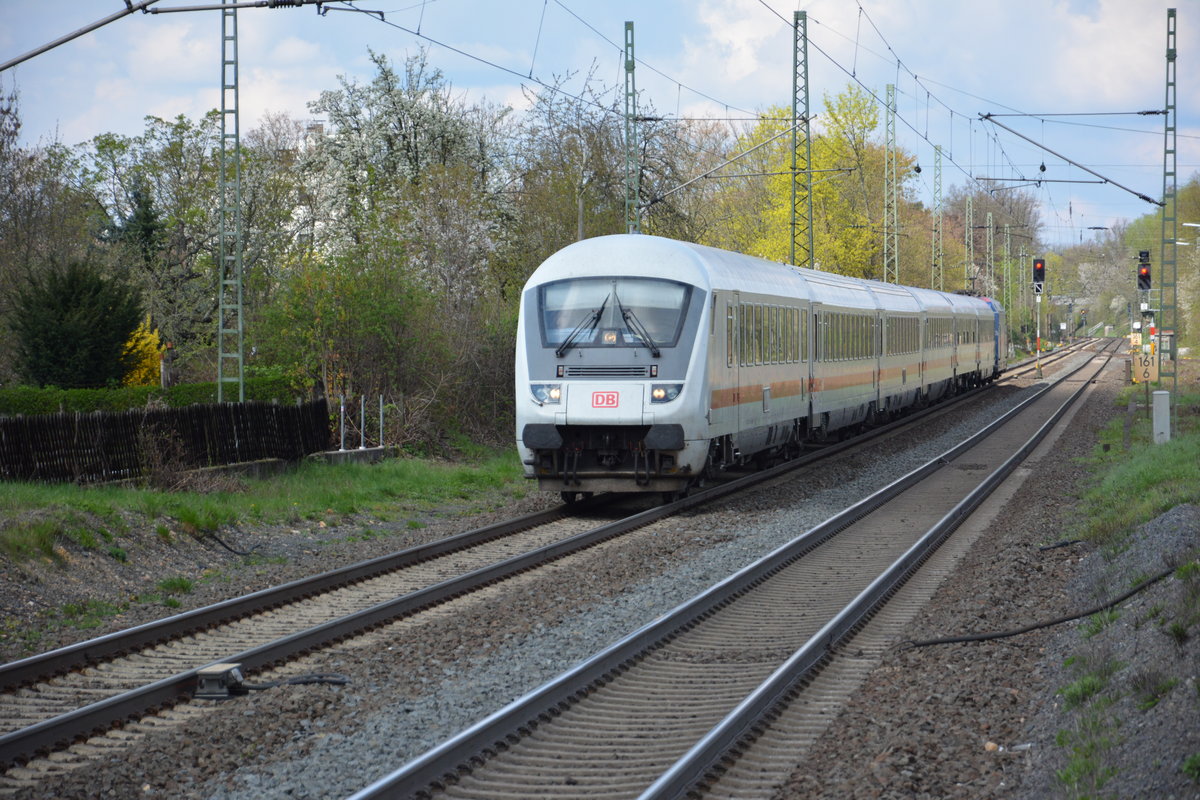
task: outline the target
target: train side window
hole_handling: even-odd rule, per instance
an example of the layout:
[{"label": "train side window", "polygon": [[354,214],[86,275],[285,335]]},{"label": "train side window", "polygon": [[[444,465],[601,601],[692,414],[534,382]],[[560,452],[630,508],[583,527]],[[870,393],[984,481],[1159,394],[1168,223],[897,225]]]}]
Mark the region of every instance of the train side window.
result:
[{"label": "train side window", "polygon": [[763,339],[764,325],[763,319],[764,315],[764,307],[760,304],[755,304],[755,337],[754,362],[761,365],[763,362],[764,343]]},{"label": "train side window", "polygon": [[815,332],[814,330],[815,348],[814,358],[818,361],[825,361],[826,345],[826,334],[825,315],[822,313],[817,313],[814,317]]},{"label": "train side window", "polygon": [[782,359],[780,355],[780,343],[779,314],[780,310],[778,306],[772,306],[770,310],[771,346],[771,363],[779,363]]},{"label": "train side window", "polygon": [[787,322],[786,326],[788,341],[787,340],[789,362],[796,362],[796,343],[797,339],[796,326],[796,308],[788,308],[787,313]]},{"label": "train side window", "polygon": [[727,303],[726,310],[726,338],[727,368],[732,368],[735,356],[735,306],[731,303]]},{"label": "train side window", "polygon": [[745,366],[745,304],[740,304],[738,307],[736,324],[738,331],[738,361],[741,366]]},{"label": "train side window", "polygon": [[802,309],[798,311],[799,319],[799,329],[798,344],[800,349],[799,358],[802,362],[807,359],[807,333],[808,309]]}]

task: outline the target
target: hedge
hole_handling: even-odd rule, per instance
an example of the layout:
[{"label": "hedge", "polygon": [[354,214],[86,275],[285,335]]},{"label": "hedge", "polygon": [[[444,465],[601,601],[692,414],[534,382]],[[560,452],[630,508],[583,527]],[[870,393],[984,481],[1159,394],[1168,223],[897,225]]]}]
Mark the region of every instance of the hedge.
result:
[{"label": "hedge", "polygon": [[[144,408],[152,403],[174,408],[181,408],[193,405],[215,403],[217,399],[217,386],[215,382],[174,385],[165,389],[155,386],[133,386],[108,389],[78,389],[38,388],[22,386],[0,390],[0,415],[23,415],[27,416],[65,412],[121,411]],[[245,382],[245,400],[252,401],[291,403],[302,394],[287,377],[248,377]]]}]

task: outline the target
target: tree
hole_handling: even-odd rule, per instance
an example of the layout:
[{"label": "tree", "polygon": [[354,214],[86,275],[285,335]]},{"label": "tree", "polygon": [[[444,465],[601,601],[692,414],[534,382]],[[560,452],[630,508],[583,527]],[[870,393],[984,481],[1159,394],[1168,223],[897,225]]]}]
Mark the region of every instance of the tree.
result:
[{"label": "tree", "polygon": [[[47,269],[50,264],[95,257],[99,210],[89,196],[77,187],[77,156],[56,142],[28,148],[19,146],[18,137],[21,127],[16,90],[0,96],[0,332],[10,328],[17,289]],[[0,335],[0,384],[17,380],[15,338]]]},{"label": "tree", "polygon": [[128,386],[138,386],[155,385],[159,383],[162,375],[161,368],[162,344],[157,330],[152,328],[148,315],[137,327],[126,343],[125,351],[132,365],[123,378],[122,383]]},{"label": "tree", "polygon": [[114,269],[125,268],[129,282],[141,291],[146,308],[164,339],[172,343],[181,369],[205,355],[214,336],[217,299],[215,268],[217,240],[217,150],[219,135],[219,113],[213,110],[197,123],[182,115],[171,121],[147,116],[145,132],[136,138],[105,134],[95,137],[88,148],[89,164],[81,169],[81,177],[108,218],[109,265]]},{"label": "tree", "polygon": [[136,291],[118,279],[106,278],[95,268],[81,261],[72,261],[64,269],[52,269],[35,278],[17,294],[11,326],[16,338],[18,368],[27,380],[39,386],[53,385],[62,388],[96,388],[120,382],[135,364],[135,357],[127,348],[127,343],[138,326],[142,313]]}]

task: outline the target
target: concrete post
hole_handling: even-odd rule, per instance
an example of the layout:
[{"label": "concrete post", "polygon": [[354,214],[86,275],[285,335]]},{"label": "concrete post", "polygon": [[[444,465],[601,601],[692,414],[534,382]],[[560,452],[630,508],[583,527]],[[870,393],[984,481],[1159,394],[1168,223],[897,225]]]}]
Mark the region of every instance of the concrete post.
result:
[{"label": "concrete post", "polygon": [[1153,410],[1153,439],[1155,444],[1161,444],[1170,441],[1170,391],[1159,390],[1153,392],[1152,406]]}]

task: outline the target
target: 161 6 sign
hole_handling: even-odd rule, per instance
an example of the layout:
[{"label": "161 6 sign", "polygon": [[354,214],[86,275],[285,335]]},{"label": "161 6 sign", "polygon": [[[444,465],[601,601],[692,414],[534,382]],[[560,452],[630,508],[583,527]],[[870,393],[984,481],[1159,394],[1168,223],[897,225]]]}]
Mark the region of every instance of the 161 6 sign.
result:
[{"label": "161 6 sign", "polygon": [[1133,352],[1132,357],[1132,379],[1134,383],[1152,383],[1159,381],[1159,366],[1157,354],[1138,352]]}]

